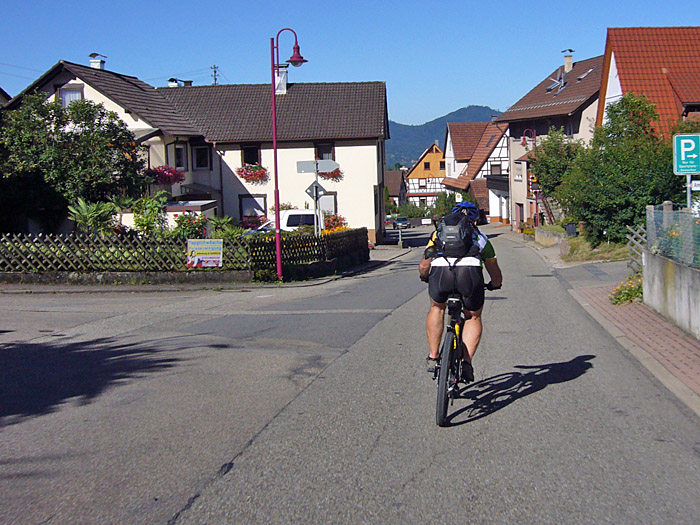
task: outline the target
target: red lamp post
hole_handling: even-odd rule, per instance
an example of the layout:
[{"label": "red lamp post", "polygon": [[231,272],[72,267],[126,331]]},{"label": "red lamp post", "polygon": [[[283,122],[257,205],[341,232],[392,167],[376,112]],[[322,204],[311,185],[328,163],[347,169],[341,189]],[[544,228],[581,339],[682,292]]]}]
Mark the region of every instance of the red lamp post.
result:
[{"label": "red lamp post", "polygon": [[289,28],[283,28],[277,33],[276,37],[270,39],[271,51],[271,92],[272,122],[273,150],[274,174],[274,191],[275,225],[276,265],[278,280],[282,280],[282,267],[281,248],[279,196],[277,152],[277,128],[276,105],[276,73],[289,66],[279,63],[279,47],[278,43],[280,34],[285,31],[289,31],[293,33],[295,38],[292,56],[286,62],[297,68],[307,61],[300,55],[296,32]]}]

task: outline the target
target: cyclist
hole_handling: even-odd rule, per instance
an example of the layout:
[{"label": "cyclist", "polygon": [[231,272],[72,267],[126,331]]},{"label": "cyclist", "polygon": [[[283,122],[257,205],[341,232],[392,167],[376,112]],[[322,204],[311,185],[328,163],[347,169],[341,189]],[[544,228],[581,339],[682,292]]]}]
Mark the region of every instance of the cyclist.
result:
[{"label": "cyclist", "polygon": [[479,256],[458,258],[445,257],[438,252],[435,242],[437,230],[431,237],[419,266],[419,273],[422,280],[429,283],[430,307],[426,321],[426,329],[430,355],[426,359],[429,372],[433,372],[439,356],[439,347],[444,327],[444,317],[448,296],[455,290],[461,294],[464,306],[465,322],[462,333],[462,339],[469,355],[463,356],[462,381],[469,382],[474,381],[473,369],[471,362],[479,343],[482,333],[482,322],[481,317],[484,301],[484,283],[482,263],[490,277],[490,282],[485,286],[490,290],[500,289],[502,282],[502,276],[493,247],[487,237],[476,228],[476,222],[479,217],[479,210],[473,203],[464,201],[453,208],[452,213],[464,213],[474,225],[473,243],[479,247]]}]

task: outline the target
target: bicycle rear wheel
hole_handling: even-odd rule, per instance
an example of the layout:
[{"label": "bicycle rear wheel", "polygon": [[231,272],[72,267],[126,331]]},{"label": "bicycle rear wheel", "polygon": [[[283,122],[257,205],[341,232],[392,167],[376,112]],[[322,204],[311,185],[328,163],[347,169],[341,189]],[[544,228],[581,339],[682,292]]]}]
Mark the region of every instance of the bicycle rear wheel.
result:
[{"label": "bicycle rear wheel", "polygon": [[448,425],[447,416],[447,412],[449,397],[448,390],[450,386],[449,378],[451,365],[453,358],[453,354],[455,335],[452,331],[448,331],[443,340],[440,355],[441,355],[438,379],[438,387],[436,411],[436,421],[437,425],[443,427]]}]

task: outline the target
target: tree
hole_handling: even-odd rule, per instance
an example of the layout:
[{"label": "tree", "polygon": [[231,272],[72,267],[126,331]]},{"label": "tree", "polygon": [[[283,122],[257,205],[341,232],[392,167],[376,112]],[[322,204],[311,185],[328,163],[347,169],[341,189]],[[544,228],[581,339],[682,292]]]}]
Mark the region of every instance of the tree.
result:
[{"label": "tree", "polygon": [[[21,185],[27,179],[39,179],[69,202],[77,202],[79,197],[89,202],[105,201],[112,195],[138,196],[150,180],[143,170],[143,161],[139,155],[141,148],[136,145],[134,136],[114,112],[107,111],[103,106],[84,100],[72,102],[65,109],[59,101],[50,102],[45,100],[45,94],[31,94],[24,97],[22,104],[17,110],[3,112],[0,128],[0,176]],[[29,216],[33,210],[25,210]]]},{"label": "tree", "polygon": [[583,144],[579,141],[573,141],[566,136],[562,129],[550,128],[548,135],[540,142],[530,155],[528,165],[531,175],[536,177],[543,195],[559,200],[556,193],[562,181],[570,172],[577,157],[583,149]]},{"label": "tree", "polygon": [[643,96],[627,94],[606,109],[607,120],[602,126],[596,129],[590,147],[582,149],[576,158],[570,171],[565,174],[557,193],[561,203],[575,218],[586,222],[587,235],[594,245],[608,238],[619,243],[625,240],[627,225],[642,224],[645,219],[647,205],[660,203],[665,200],[680,201],[683,197],[683,179],[673,174],[671,152],[668,141],[653,130],[651,123],[659,118],[652,104]]}]

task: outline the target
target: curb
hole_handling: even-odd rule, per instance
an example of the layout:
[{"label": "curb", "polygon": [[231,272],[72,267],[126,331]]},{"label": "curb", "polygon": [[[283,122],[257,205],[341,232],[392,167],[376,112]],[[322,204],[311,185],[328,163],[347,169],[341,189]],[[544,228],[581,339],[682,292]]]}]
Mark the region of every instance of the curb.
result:
[{"label": "curb", "polygon": [[678,379],[645,350],[632,341],[616,326],[605,318],[596,308],[591,305],[574,289],[567,289],[570,294],[582,307],[585,311],[644,367],[672,393],[698,416],[700,417],[700,396]]}]

